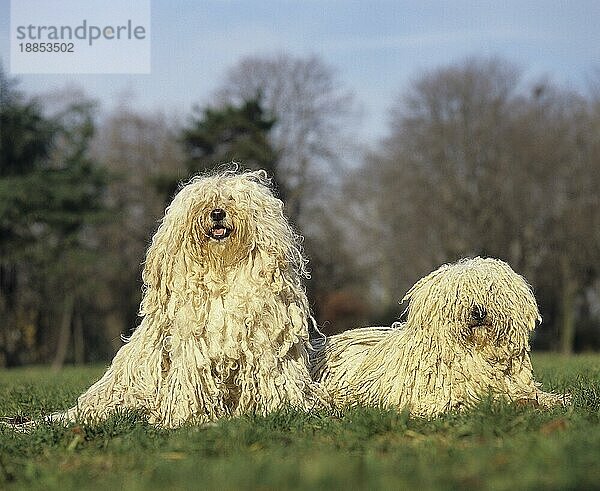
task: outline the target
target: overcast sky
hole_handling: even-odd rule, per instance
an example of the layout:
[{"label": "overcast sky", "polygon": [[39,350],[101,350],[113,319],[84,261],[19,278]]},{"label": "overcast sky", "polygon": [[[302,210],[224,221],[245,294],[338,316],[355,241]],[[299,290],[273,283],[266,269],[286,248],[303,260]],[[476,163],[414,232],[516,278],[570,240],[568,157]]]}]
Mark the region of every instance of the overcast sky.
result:
[{"label": "overcast sky", "polygon": [[[365,113],[362,135],[372,141],[384,134],[388,107],[412,78],[424,70],[460,60],[472,55],[498,55],[519,64],[532,80],[545,74],[558,82],[583,89],[594,68],[600,67],[600,1],[526,1],[453,1],[281,0],[262,1],[196,0],[153,0],[152,5],[152,73],[148,75],[19,75],[21,88],[33,94],[74,84],[81,86],[89,95],[100,100],[104,108],[110,108],[126,92],[134,95],[132,104],[141,109],[188,113],[193,103],[210,103],[210,95],[219,84],[226,69],[247,54],[270,54],[281,51],[299,55],[316,54],[335,67],[342,82],[354,92]],[[0,0],[0,57],[6,70],[9,65],[9,0]],[[60,9],[61,0],[45,0]]]}]

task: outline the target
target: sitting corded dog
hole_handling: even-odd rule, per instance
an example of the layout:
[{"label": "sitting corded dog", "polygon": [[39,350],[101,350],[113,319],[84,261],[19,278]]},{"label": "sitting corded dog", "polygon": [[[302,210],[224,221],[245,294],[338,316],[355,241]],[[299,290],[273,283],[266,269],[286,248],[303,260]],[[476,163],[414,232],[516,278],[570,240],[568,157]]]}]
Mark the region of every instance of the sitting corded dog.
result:
[{"label": "sitting corded dog", "polygon": [[118,352],[104,376],[77,399],[76,407],[44,418],[50,420],[96,422],[122,409],[135,409],[146,413],[150,422],[163,427],[177,427],[186,423],[203,423],[246,413],[265,414],[288,405],[303,410],[326,406],[324,391],[309,376],[308,359],[310,310],[302,282],[307,273],[299,240],[284,217],[282,202],[273,195],[265,171],[245,172],[226,171],[218,174],[194,178],[180,190],[168,208],[148,251],[143,273],[144,293],[140,311],[142,323]]}]

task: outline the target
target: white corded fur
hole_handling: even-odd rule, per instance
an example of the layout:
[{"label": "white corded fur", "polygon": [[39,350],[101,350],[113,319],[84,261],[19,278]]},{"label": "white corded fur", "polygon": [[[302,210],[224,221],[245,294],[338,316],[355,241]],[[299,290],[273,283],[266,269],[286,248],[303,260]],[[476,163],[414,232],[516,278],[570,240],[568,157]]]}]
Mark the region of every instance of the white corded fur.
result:
[{"label": "white corded fur", "polygon": [[490,395],[514,401],[523,400],[546,407],[568,402],[570,397],[543,392],[534,380],[529,353],[529,336],[537,321],[541,320],[531,287],[503,261],[478,257],[443,266],[417,282],[403,298],[409,301],[407,322],[395,328],[366,328],[349,331],[329,338],[325,346],[316,353],[312,371],[313,377],[329,391],[337,407],[359,404],[386,408],[409,409],[413,414],[428,417],[447,411],[470,406],[483,396]]},{"label": "white corded fur", "polygon": [[[239,173],[227,171],[216,175],[194,178],[180,190],[169,207],[148,251],[143,273],[144,293],[140,311],[143,321],[117,354],[105,375],[80,396],[75,407],[65,413],[53,415],[52,419],[101,420],[121,408],[139,409],[147,414],[150,422],[165,427],[176,427],[188,422],[201,423],[245,413],[264,414],[288,405],[304,410],[320,406],[324,399],[321,389],[310,378],[307,359],[309,307],[301,279],[307,272],[299,241],[284,216],[282,202],[273,196],[265,171]],[[210,212],[221,208],[226,214],[222,224],[232,232],[221,241],[209,236],[214,223]]]}]

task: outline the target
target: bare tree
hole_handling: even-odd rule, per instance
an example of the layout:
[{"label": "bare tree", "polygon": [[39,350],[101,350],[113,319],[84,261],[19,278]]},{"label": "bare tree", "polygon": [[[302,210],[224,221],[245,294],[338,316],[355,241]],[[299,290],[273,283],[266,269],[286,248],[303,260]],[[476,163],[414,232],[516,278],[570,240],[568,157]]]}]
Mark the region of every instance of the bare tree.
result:
[{"label": "bare tree", "polygon": [[[361,175],[362,196],[371,197],[374,216],[368,220],[387,232],[378,244],[378,256],[372,253],[374,264],[390,265],[406,278],[387,280],[386,267],[379,268],[382,279],[378,283],[383,291],[414,281],[417,277],[441,262],[454,260],[462,256],[480,254],[503,258],[525,274],[541,289],[547,305],[557,305],[555,318],[559,327],[561,349],[566,352],[573,349],[577,307],[595,274],[589,268],[599,260],[596,207],[598,161],[594,156],[593,120],[582,97],[543,82],[529,88],[522,83],[519,71],[512,65],[499,59],[470,59],[463,63],[434,70],[416,79],[404,97],[393,108],[390,134]],[[388,293],[383,298],[387,302],[393,296]]]},{"label": "bare tree", "polygon": [[[331,304],[330,295],[335,291],[337,300],[350,298],[353,294],[350,290],[357,277],[353,258],[341,237],[345,235],[341,216],[344,212],[339,200],[339,185],[348,168],[344,159],[354,151],[355,156],[358,152],[353,130],[360,116],[353,95],[338,79],[334,69],[317,56],[297,57],[285,54],[264,57],[252,56],[241,60],[228,71],[222,87],[217,94],[222,104],[236,104],[257,98],[275,120],[271,133],[272,143],[278,154],[276,173],[277,180],[282,185],[287,214],[305,237],[305,248],[311,260],[312,280],[308,287],[318,316],[322,310],[341,311],[340,309],[322,309],[327,304]],[[344,309],[344,323],[350,322],[348,312]],[[336,321],[319,317],[320,321]],[[362,316],[362,307],[356,311]]]},{"label": "bare tree", "polygon": [[101,123],[94,142],[93,154],[111,173],[113,178],[108,189],[107,199],[111,207],[119,211],[110,223],[102,228],[100,239],[104,245],[104,266],[99,284],[97,300],[99,308],[103,311],[106,336],[113,351],[120,347],[122,334],[127,334],[135,325],[137,307],[139,303],[141,291],[140,277],[141,267],[148,241],[164,211],[165,202],[168,197],[163,194],[158,183],[165,176],[181,179],[185,177],[184,155],[177,139],[179,132],[178,124],[160,113],[148,114],[136,112],[125,104],[114,109]]},{"label": "bare tree", "polygon": [[286,203],[288,212],[294,220],[298,221],[308,203],[318,192],[324,177],[326,182],[331,182],[333,177],[331,171],[338,171],[343,147],[350,144],[347,135],[349,126],[356,119],[357,111],[353,96],[337,79],[334,69],[316,56],[296,57],[284,53],[272,57],[245,57],[229,70],[217,97],[224,103],[239,103],[257,98],[277,121],[271,132],[274,146],[279,153],[278,178],[286,187]]}]

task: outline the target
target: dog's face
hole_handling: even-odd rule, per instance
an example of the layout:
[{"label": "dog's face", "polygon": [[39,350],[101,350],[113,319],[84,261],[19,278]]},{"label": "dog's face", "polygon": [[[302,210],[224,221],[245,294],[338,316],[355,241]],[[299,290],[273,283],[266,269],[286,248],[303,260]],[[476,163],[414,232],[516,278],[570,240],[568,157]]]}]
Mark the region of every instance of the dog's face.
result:
[{"label": "dog's face", "polygon": [[[283,203],[273,195],[265,171],[245,172],[225,171],[218,174],[194,178],[180,190],[169,206],[148,250],[143,273],[145,292],[141,310],[145,314],[152,312],[159,306],[167,306],[174,292],[187,291],[201,286],[205,280],[213,287],[219,287],[219,280],[228,281],[228,271],[236,271],[242,274],[251,274],[253,278],[263,281],[275,290],[282,288],[282,274],[289,280],[287,284],[299,288],[299,276],[308,276],[299,239],[294,233],[283,213]],[[275,276],[280,280],[274,281]]]},{"label": "dog's face", "polygon": [[219,187],[208,192],[205,200],[197,207],[191,210],[193,224],[195,214],[194,240],[204,247],[216,247],[223,248],[227,246],[231,247],[235,243],[245,237],[249,239],[249,231],[253,228],[249,222],[250,217],[248,211],[240,207],[234,191],[228,183],[224,181]]},{"label": "dog's face", "polygon": [[212,221],[207,231],[206,229],[206,234],[209,238],[217,241],[221,241],[227,239],[233,230],[233,226],[227,212],[224,208],[219,207],[213,209],[210,213],[210,217]]},{"label": "dog's face", "polygon": [[274,235],[281,235],[287,224],[283,215],[281,201],[274,197],[269,188],[255,174],[240,175],[236,174],[225,174],[211,178],[196,179],[182,189],[188,202],[181,209],[190,228],[182,230],[190,250],[194,250],[198,258],[218,259],[232,265],[244,258],[270,231]]},{"label": "dog's face", "polygon": [[283,203],[273,195],[265,171],[239,173],[227,171],[216,175],[194,178],[180,190],[167,210],[161,225],[154,238],[148,253],[147,269],[156,267],[155,275],[163,274],[165,268],[160,264],[176,256],[207,265],[236,265],[253,251],[266,253],[261,256],[268,262],[288,263],[303,270],[304,264],[297,239],[283,213]]},{"label": "dog's face", "polygon": [[536,322],[541,320],[535,299],[529,285],[504,262],[493,259],[474,258],[443,266],[415,284],[405,297],[410,301],[409,306],[407,324],[430,335],[437,332],[451,343],[459,343],[464,346],[500,348],[504,350],[519,351],[527,346],[529,333],[535,328]]}]

